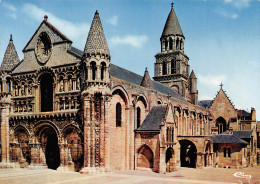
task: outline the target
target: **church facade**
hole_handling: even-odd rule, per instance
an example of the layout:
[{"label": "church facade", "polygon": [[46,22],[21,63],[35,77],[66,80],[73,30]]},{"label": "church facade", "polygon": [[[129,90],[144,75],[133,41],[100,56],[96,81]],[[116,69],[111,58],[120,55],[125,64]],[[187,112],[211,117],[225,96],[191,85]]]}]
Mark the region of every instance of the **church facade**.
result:
[{"label": "church facade", "polygon": [[[160,173],[171,172],[183,167],[199,168],[216,166],[223,167],[244,167],[256,164],[256,137],[253,140],[256,130],[256,120],[251,117],[250,125],[243,137],[241,131],[235,135],[234,130],[241,130],[242,125],[250,122],[243,122],[236,109],[227,105],[228,113],[225,108],[219,108],[216,98],[210,107],[206,102],[198,102],[197,80],[194,71],[190,72],[188,56],[184,53],[184,44],[185,38],[175,12],[172,6],[161,36],[161,50],[156,56],[154,82],[147,71],[141,76],[112,64],[109,50],[98,11],[95,13],[85,46],[84,50],[80,50],[72,46],[72,41],[51,24],[46,16],[24,48],[24,58],[20,61],[14,45],[12,35],[2,62],[0,73],[1,98],[0,102],[1,114],[1,160],[0,167],[29,167],[35,169],[45,167],[55,169],[79,171],[85,173],[113,170],[130,170],[147,168]],[[221,96],[220,100],[225,104],[231,103]],[[230,158],[230,162],[225,161],[226,157]]]}]

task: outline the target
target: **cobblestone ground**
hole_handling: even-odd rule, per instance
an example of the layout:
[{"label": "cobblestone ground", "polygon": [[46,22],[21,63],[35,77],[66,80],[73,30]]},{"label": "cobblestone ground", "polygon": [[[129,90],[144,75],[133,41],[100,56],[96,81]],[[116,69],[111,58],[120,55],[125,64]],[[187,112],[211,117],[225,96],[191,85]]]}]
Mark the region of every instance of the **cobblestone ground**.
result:
[{"label": "cobblestone ground", "polygon": [[29,183],[36,184],[58,184],[62,183],[89,184],[114,184],[112,183],[121,184],[129,184],[133,183],[138,184],[154,184],[152,183],[161,184],[182,184],[186,183],[201,184],[208,183],[212,184],[235,183],[243,183],[239,181],[243,181],[245,184],[247,180],[233,176],[234,173],[238,172],[242,172],[247,175],[251,175],[252,177],[250,183],[260,183],[260,167],[240,169],[219,169],[215,168],[199,169],[181,168],[181,170],[172,173],[166,174],[162,174],[154,173],[150,171],[112,171],[108,173],[103,174],[93,175],[82,174],[75,172],[65,172],[47,169],[38,170],[20,169],[0,169],[0,183],[7,184],[25,184]]}]

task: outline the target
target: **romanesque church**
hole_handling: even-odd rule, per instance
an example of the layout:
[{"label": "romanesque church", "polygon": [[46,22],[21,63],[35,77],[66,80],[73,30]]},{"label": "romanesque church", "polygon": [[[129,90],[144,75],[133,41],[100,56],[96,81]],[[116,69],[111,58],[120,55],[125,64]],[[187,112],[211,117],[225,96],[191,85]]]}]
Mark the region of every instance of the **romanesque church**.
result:
[{"label": "romanesque church", "polygon": [[173,172],[183,167],[199,168],[210,167],[218,167],[239,168],[251,166],[257,164],[258,131],[254,108],[251,112],[235,109],[222,86],[214,100],[198,101],[197,79],[194,70],[190,71],[189,58],[184,52],[185,37],[172,5],[161,35],[157,35],[161,45],[161,50],[155,56],[155,71],[153,80],[146,69],[142,76],[113,64],[98,10],[96,11],[86,40],[85,48],[73,48],[73,42],[48,21],[47,14],[23,49],[24,58],[20,60],[17,53],[12,35],[1,64],[0,73],[0,106],[1,110],[0,139],[0,168],[27,168],[36,169],[45,168],[78,171],[82,173],[105,172],[111,170],[126,170],[147,169],[160,173]]}]

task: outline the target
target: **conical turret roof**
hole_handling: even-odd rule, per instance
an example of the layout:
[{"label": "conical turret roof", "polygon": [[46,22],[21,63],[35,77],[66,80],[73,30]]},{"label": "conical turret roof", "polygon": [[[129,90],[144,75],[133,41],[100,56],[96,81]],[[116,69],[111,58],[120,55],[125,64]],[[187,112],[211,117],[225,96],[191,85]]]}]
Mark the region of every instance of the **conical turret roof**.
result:
[{"label": "conical turret roof", "polygon": [[141,85],[142,86],[150,89],[154,89],[154,85],[152,80],[151,79],[149,75],[149,73],[146,67],[145,73],[142,80]]},{"label": "conical turret roof", "polygon": [[190,78],[197,79],[195,74],[193,70],[192,71],[190,75]]},{"label": "conical turret roof", "polygon": [[20,60],[16,50],[15,46],[13,42],[12,35],[10,36],[10,40],[5,53],[4,56],[1,66],[1,70],[4,71],[12,71],[13,68],[18,64]]},{"label": "conical turret roof", "polygon": [[172,4],[172,7],[167,19],[166,23],[165,24],[163,32],[161,37],[167,36],[170,35],[177,35],[184,36],[180,25]]},{"label": "conical turret roof", "polygon": [[84,52],[86,54],[92,54],[92,53],[96,54],[98,53],[103,54],[110,55],[109,49],[107,44],[101,21],[99,15],[98,11],[96,11],[95,14],[94,18],[92,22],[88,36],[85,47]]}]

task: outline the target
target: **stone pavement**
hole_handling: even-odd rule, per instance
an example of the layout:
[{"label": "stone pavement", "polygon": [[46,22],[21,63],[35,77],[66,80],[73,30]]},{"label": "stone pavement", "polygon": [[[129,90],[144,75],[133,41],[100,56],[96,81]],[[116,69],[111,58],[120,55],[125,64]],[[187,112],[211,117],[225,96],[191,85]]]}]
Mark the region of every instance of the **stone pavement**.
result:
[{"label": "stone pavement", "polygon": [[146,184],[150,183],[163,184],[172,184],[170,183],[179,184],[189,183],[196,184],[204,184],[208,183],[213,184],[238,183],[239,179],[232,175],[237,172],[243,172],[252,175],[251,183],[260,183],[260,167],[253,167],[255,168],[237,169],[218,169],[216,168],[200,169],[182,168],[178,171],[172,173],[166,174],[160,174],[149,171],[112,171],[108,173],[96,175],[92,175],[82,174],[76,172],[66,171],[59,171],[47,169],[38,170],[20,169],[0,169],[0,184],[23,184],[27,183],[38,184],[59,184],[63,183],[88,184],[93,184],[91,183],[100,184],[129,184],[133,183],[138,184]]}]

